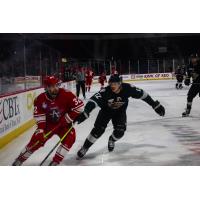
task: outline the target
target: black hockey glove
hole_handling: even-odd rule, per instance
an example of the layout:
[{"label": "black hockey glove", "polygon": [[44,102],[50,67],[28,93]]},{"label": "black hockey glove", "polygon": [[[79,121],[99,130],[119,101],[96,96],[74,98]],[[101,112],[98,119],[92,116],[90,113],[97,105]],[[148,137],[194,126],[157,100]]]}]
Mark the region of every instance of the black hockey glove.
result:
[{"label": "black hockey glove", "polygon": [[83,112],[74,120],[74,124],[76,122],[79,124],[86,120],[88,117],[89,119],[89,114],[88,113],[84,111],[85,112]]},{"label": "black hockey glove", "polygon": [[165,108],[161,105],[159,101],[155,101],[155,105],[154,103],[153,108],[155,111],[155,112],[161,116],[164,116],[165,114]]},{"label": "black hockey glove", "polygon": [[186,77],[184,81],[184,84],[187,86],[191,85],[190,84],[190,78],[188,77]]}]

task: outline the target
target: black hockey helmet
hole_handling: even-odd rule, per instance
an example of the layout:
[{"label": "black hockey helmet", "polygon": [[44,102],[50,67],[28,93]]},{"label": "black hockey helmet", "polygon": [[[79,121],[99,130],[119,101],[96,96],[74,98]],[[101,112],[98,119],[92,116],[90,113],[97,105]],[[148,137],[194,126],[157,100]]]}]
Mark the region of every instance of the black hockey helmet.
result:
[{"label": "black hockey helmet", "polygon": [[121,83],[121,80],[118,74],[114,74],[112,75],[111,75],[108,82],[111,83]]},{"label": "black hockey helmet", "polygon": [[200,59],[199,61],[199,57],[197,53],[193,53],[195,54],[191,54],[190,57],[190,63],[194,63],[193,64],[198,62],[199,64]]},{"label": "black hockey helmet", "polygon": [[193,58],[199,58],[198,54],[196,53],[194,53],[190,55],[191,60]]}]

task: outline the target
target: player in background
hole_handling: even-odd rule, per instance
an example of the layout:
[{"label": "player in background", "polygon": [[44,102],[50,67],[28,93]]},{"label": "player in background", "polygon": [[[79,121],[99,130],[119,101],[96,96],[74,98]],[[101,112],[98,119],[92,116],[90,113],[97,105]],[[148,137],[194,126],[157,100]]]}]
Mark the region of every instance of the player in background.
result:
[{"label": "player in background", "polygon": [[86,92],[90,92],[91,87],[93,78],[94,77],[94,73],[91,68],[92,67],[88,67],[88,69],[87,69],[85,74],[86,82]]},{"label": "player in background", "polygon": [[115,66],[113,66],[111,70],[111,75],[119,74],[118,71],[117,71]]},{"label": "player in background", "polygon": [[182,89],[183,87],[182,83],[184,79],[185,74],[185,70],[184,66],[180,67],[182,66],[178,66],[175,72],[176,77],[177,81],[176,85],[176,89]]},{"label": "player in background", "polygon": [[101,86],[100,90],[101,89],[105,88],[104,87],[104,83],[107,83],[107,80],[105,72],[102,72],[99,77],[98,80]]},{"label": "player in background", "polygon": [[148,94],[143,90],[131,85],[127,83],[121,83],[120,77],[117,75],[112,75],[109,80],[109,86],[108,86],[92,96],[89,100],[84,109],[84,112],[75,119],[79,124],[88,118],[93,109],[100,106],[100,110],[97,117],[93,128],[88,136],[85,141],[83,145],[77,154],[77,158],[82,158],[86,153],[89,149],[104,132],[110,120],[112,120],[113,128],[114,128],[113,132],[110,136],[108,142],[108,150],[113,151],[115,146],[115,142],[122,138],[126,130],[127,120],[126,109],[127,111],[128,101],[129,97],[140,99],[150,105],[155,111],[155,112],[161,116],[165,116],[165,109],[158,101],[154,101],[149,94]]},{"label": "player in background", "polygon": [[[191,57],[191,61],[187,69],[187,74],[184,82],[188,87],[191,84],[191,86],[188,92],[187,97],[187,103],[186,107],[185,112],[182,113],[182,116],[185,117],[189,116],[189,115],[191,111],[193,99],[194,99],[199,92],[200,95],[200,60],[197,54],[192,54]],[[191,83],[191,77],[193,82]]]},{"label": "player in background", "polygon": [[115,75],[119,75],[119,76],[122,83],[123,79],[122,75],[120,75],[121,74],[117,71],[115,66],[112,66],[112,68],[110,76]]},{"label": "player in background", "polygon": [[80,88],[82,90],[82,94],[84,99],[86,99],[85,90],[85,72],[83,68],[84,67],[79,67],[76,72],[74,76],[76,81],[76,94],[78,98],[79,96],[80,92]]},{"label": "player in background", "polygon": [[[45,92],[40,94],[34,101],[34,117],[36,121],[37,125],[36,131],[34,133],[29,142],[25,147],[20,154],[16,159],[13,164],[13,166],[18,166],[23,164],[35,151],[44,146],[47,141],[54,135],[56,135],[61,138],[69,129],[71,127],[74,120],[80,113],[84,106],[82,101],[75,96],[72,92],[58,87],[59,80],[53,76],[48,76],[45,80]],[[62,142],[58,148],[52,160],[49,165],[57,165],[61,162],[72,146],[74,144],[76,135],[74,127],[71,131]],[[52,130],[55,130],[47,137],[45,137],[45,134]]]}]

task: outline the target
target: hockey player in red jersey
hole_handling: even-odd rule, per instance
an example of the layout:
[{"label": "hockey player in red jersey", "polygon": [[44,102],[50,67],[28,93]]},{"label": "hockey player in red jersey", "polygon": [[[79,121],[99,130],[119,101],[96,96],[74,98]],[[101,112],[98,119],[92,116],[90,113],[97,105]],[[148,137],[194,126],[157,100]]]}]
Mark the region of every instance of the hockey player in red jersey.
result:
[{"label": "hockey player in red jersey", "polygon": [[99,82],[101,85],[101,89],[105,88],[104,87],[104,83],[106,82],[107,84],[107,80],[106,75],[104,72],[100,74],[102,75],[99,76]]},{"label": "hockey player in red jersey", "polygon": [[113,66],[111,71],[111,75],[119,74],[115,67],[116,66]]},{"label": "hockey player in red jersey", "polygon": [[91,68],[92,67],[88,67],[88,68],[85,74],[86,82],[86,92],[90,92],[91,87],[93,78],[94,77],[94,73]]},{"label": "hockey player in red jersey", "polygon": [[[34,101],[34,117],[37,124],[37,128],[28,144],[27,144],[23,150],[13,163],[14,166],[18,166],[23,164],[35,151],[44,146],[47,141],[54,135],[56,135],[61,138],[63,137],[66,132],[70,129],[74,120],[80,113],[83,107],[83,102],[75,96],[72,92],[58,87],[59,80],[53,76],[47,76],[44,82],[45,84],[45,92],[40,94]],[[69,132],[58,148],[52,160],[49,165],[58,165],[63,159],[74,143],[75,141],[76,133],[74,128],[72,128],[71,132]],[[48,131],[52,131],[52,133],[46,137],[45,135],[50,132]]]}]

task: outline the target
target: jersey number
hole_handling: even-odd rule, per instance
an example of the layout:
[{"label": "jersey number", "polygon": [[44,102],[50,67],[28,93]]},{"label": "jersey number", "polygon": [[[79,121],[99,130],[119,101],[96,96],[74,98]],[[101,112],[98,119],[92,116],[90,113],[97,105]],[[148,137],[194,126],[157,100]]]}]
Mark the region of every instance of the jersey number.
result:
[{"label": "jersey number", "polygon": [[78,98],[74,98],[73,101],[75,104],[75,106],[79,105],[81,102]]},{"label": "jersey number", "polygon": [[37,106],[34,106],[34,113],[37,113]]},{"label": "jersey number", "polygon": [[101,95],[102,94],[99,93],[95,94],[95,98],[98,99],[102,98],[101,97]]}]

